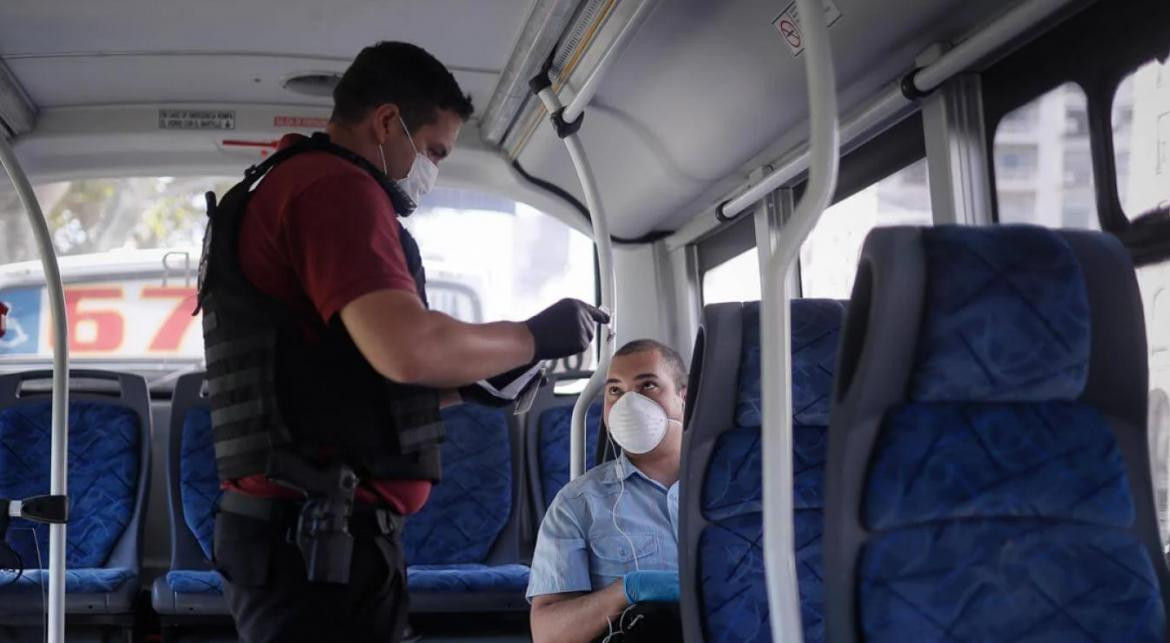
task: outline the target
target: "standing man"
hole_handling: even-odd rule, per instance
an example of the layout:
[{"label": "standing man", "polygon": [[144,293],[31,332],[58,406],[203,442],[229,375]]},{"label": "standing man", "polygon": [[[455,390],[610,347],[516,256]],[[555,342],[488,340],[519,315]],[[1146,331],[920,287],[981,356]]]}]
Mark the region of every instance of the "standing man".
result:
[{"label": "standing man", "polygon": [[449,71],[425,50],[406,43],[384,42],[362,50],[334,90],[334,111],[325,135],[284,137],[276,154],[254,168],[216,204],[209,194],[209,224],[199,282],[217,468],[225,491],[216,523],[214,558],[242,641],[399,641],[406,622],[406,577],[400,537],[402,517],[421,508],[439,477],[440,397],[450,402],[461,387],[533,362],[576,354],[588,347],[596,324],[609,321],[602,311],[577,300],[563,300],[525,322],[466,324],[427,308],[424,272],[418,246],[396,217],[409,215],[436,180],[439,165],[450,153],[473,108]]}]

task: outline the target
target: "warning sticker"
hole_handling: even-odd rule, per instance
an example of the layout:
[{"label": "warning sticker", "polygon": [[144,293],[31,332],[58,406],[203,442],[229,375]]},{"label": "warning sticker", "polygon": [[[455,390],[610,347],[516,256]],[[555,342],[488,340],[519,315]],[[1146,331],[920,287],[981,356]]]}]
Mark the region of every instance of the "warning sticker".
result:
[{"label": "warning sticker", "polygon": [[328,124],[328,119],[323,117],[291,116],[274,116],[274,127],[283,128],[322,129]]},{"label": "warning sticker", "polygon": [[[795,1],[788,5],[780,15],[774,20],[773,24],[792,53],[793,57],[799,56],[804,50],[804,36]],[[822,0],[825,12],[825,18],[827,25],[831,28],[843,15],[832,0]]]},{"label": "warning sticker", "polygon": [[236,121],[235,110],[196,110],[174,109],[159,109],[159,128],[174,130],[234,130]]}]

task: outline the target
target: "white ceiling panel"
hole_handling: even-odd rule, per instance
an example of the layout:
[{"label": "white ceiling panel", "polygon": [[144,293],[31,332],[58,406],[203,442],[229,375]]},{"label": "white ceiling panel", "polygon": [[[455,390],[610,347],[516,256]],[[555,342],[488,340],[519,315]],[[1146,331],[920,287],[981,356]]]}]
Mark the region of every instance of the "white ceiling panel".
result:
[{"label": "white ceiling panel", "polygon": [[533,0],[395,0],[270,1],[204,0],[198,1],[121,0],[116,2],[3,0],[0,4],[0,56],[40,107],[179,101],[204,102],[328,104],[328,99],[305,97],[282,90],[281,83],[294,73],[343,70],[361,48],[381,40],[407,40],[423,46],[449,66],[480,108],[485,107]]},{"label": "white ceiling panel", "polygon": [[[314,97],[293,93],[283,88],[282,83],[292,74],[327,71],[343,71],[347,63],[336,61],[250,55],[246,56],[166,55],[158,56],[119,55],[107,56],[22,58],[6,62],[36,104],[45,107],[168,102],[301,104],[329,106],[333,103],[329,97]],[[482,72],[454,72],[464,91],[471,93],[478,108],[486,106],[499,74]]]},{"label": "white ceiling panel", "polygon": [[[656,229],[674,229],[737,182],[737,170],[766,151],[784,152],[777,142],[793,145],[807,135],[807,99],[803,58],[794,58],[771,23],[787,2],[760,0],[713,2],[706,0],[674,0],[660,3],[605,78],[594,102],[602,105],[587,110],[582,130],[616,235],[634,238]],[[959,38],[1015,2],[1008,0],[902,0],[886,2],[867,0],[834,0],[844,16],[831,28],[842,110],[847,111],[913,66],[914,57],[934,42]],[[542,125],[542,132],[533,138],[519,159],[528,171],[581,194],[562,144]]]},{"label": "white ceiling panel", "polygon": [[532,0],[182,0],[5,0],[0,5],[0,56],[69,52],[134,51],[239,51],[295,53],[349,59],[362,47],[380,40],[408,40],[422,45],[449,65],[499,69],[506,61]]}]

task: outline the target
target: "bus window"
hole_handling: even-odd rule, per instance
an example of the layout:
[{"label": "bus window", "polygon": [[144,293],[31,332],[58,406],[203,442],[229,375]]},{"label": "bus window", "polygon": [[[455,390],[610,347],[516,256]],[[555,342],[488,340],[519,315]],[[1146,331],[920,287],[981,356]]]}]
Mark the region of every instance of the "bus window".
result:
[{"label": "bus window", "polygon": [[758,301],[761,297],[760,267],[757,248],[753,247],[739,255],[706,271],[703,275],[702,284],[702,296],[704,305],[719,303],[749,301]]},{"label": "bus window", "polygon": [[[1114,97],[1113,108],[1113,132],[1119,196],[1125,213],[1133,218],[1153,209],[1170,205],[1170,66],[1155,61],[1145,65],[1121,82]],[[1170,262],[1140,267],[1137,272],[1145,310],[1150,374],[1151,401],[1150,436],[1156,492],[1165,543],[1168,536],[1167,478],[1170,471],[1170,420],[1167,416],[1167,394],[1170,390]]]},{"label": "bus window", "polygon": [[419,210],[402,221],[418,241],[427,269],[428,293],[432,306],[465,321],[476,322],[501,319],[522,320],[565,296],[592,302],[595,298],[595,282],[592,241],[568,225],[523,203],[486,193],[452,188],[436,188],[424,198]]},{"label": "bus window", "polygon": [[1160,64],[1155,61],[1141,67],[1120,84],[1114,97],[1112,117],[1119,195],[1124,211],[1132,218],[1156,208],[1170,205],[1170,64]]},{"label": "bus window", "polygon": [[[1118,173],[1118,188],[1126,214],[1136,216],[1158,207],[1170,204],[1170,66],[1153,62],[1142,67],[1121,83],[1115,96],[1113,110],[1114,136]],[[1170,261],[1138,268],[1138,276],[1147,315],[1146,325],[1150,350],[1151,388],[1170,392]]]},{"label": "bus window", "polygon": [[[206,219],[204,192],[213,190],[221,194],[234,182],[227,177],[154,177],[98,178],[40,184],[34,188],[45,214],[60,261],[68,315],[71,355],[76,363],[141,372],[153,379],[198,367],[204,357],[199,320],[191,316],[195,306],[196,271]],[[48,328],[49,307],[32,232],[14,191],[0,189],[0,297],[11,309],[9,333],[0,342],[0,369],[20,369],[47,365],[53,353]]]},{"label": "bus window", "polygon": [[1067,83],[1006,115],[996,129],[993,150],[999,219],[1002,223],[1027,223],[1056,227],[1099,229],[1096,205],[1087,111],[1087,97],[1079,84]]},{"label": "bus window", "polygon": [[862,245],[869,231],[876,227],[898,225],[930,225],[932,217],[926,159],[923,159],[829,207],[801,248],[800,259],[802,293],[803,297],[846,299],[850,297]]},{"label": "bus window", "polygon": [[[195,302],[196,273],[206,221],[204,193],[211,190],[222,196],[236,179],[211,177],[138,177],[82,180],[38,185],[35,189],[47,217],[61,261],[69,313],[71,353],[78,363],[143,373],[160,386],[181,372],[201,367],[204,354],[199,320],[191,316]],[[460,190],[436,189],[427,197],[425,206],[405,221],[418,240],[428,268],[428,298],[433,308],[468,321],[526,318],[561,297],[594,298],[592,241],[559,221],[509,199]],[[32,235],[14,191],[0,189],[0,300],[10,306],[10,332],[0,340],[0,370],[45,366],[52,355],[47,331],[48,307]]]}]

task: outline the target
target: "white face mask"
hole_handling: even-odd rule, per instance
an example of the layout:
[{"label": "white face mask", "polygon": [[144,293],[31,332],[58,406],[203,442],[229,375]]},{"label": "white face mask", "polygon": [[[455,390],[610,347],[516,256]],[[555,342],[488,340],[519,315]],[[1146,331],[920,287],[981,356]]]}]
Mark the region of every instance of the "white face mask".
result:
[{"label": "white face mask", "polygon": [[668,422],[681,423],[668,417],[664,409],[652,399],[635,392],[627,392],[611,408],[607,424],[608,431],[614,440],[625,452],[637,455],[648,453],[658,446],[666,435]]},{"label": "white face mask", "polygon": [[[399,117],[399,121],[415,154],[411,167],[406,177],[396,180],[397,184],[416,205],[420,203],[423,196],[430,192],[436,182],[438,174],[438,166],[415,147],[412,136],[401,117]],[[382,161],[384,173],[389,176],[388,167],[382,147],[379,145],[379,152]]]}]

